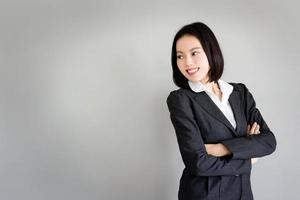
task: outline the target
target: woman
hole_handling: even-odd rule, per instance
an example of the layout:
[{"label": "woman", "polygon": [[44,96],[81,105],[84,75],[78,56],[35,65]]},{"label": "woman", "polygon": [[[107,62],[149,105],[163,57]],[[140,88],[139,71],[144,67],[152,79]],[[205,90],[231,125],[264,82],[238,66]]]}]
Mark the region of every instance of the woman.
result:
[{"label": "woman", "polygon": [[197,22],[182,27],[175,36],[172,48],[172,59],[173,81],[180,89],[170,92],[167,101],[171,120],[175,130],[180,151],[185,167],[181,176],[178,196],[179,200],[249,200],[253,199],[250,181],[252,164],[256,162],[257,158],[271,154],[276,148],[276,140],[256,106],[255,100],[244,83],[228,83],[220,78],[223,72],[224,60],[218,42],[210,28],[203,23]]}]

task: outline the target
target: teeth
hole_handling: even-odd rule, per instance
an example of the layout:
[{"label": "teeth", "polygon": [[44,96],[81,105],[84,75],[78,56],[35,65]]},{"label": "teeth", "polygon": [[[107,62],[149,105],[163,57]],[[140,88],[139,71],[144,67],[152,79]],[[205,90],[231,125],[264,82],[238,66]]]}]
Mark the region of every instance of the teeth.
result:
[{"label": "teeth", "polygon": [[199,68],[195,68],[193,69],[188,69],[187,72],[191,74],[196,72],[200,69]]}]

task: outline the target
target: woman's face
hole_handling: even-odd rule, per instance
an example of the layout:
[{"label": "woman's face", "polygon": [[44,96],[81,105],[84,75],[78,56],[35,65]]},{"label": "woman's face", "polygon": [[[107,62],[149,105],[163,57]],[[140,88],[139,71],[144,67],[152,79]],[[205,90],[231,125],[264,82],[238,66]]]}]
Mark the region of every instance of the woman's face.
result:
[{"label": "woman's face", "polygon": [[184,35],[184,36],[178,39],[176,43],[177,63],[177,65],[181,73],[189,80],[194,82],[198,82],[199,81],[205,84],[208,80],[209,79],[208,74],[208,72],[210,68],[207,57],[204,51],[200,42],[196,37],[189,35]]}]

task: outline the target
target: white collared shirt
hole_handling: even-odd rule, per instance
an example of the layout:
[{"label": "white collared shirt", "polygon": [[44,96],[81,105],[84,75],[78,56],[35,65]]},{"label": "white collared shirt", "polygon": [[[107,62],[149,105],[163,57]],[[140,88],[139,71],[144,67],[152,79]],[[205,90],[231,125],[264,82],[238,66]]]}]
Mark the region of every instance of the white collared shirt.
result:
[{"label": "white collared shirt", "polygon": [[219,99],[210,89],[200,82],[193,82],[189,80],[188,83],[191,89],[195,92],[202,92],[204,91],[212,100],[222,112],[224,115],[232,125],[235,129],[236,127],[236,123],[233,112],[228,100],[230,95],[231,94],[233,90],[233,86],[226,82],[220,79],[219,78],[218,82],[220,89],[222,92],[222,100]]}]

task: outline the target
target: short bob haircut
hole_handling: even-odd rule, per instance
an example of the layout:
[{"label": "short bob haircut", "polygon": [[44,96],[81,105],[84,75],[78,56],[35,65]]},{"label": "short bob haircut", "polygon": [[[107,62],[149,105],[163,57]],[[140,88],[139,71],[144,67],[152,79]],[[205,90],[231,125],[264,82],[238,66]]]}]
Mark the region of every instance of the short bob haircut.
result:
[{"label": "short bob haircut", "polygon": [[210,68],[208,72],[209,82],[215,82],[219,80],[223,73],[224,63],[223,56],[217,40],[213,32],[208,26],[203,23],[199,22],[195,22],[184,26],[177,32],[174,38],[172,47],[171,60],[173,72],[173,81],[178,87],[183,88],[189,89],[188,80],[180,71],[177,65],[177,61],[176,44],[178,40],[182,37],[186,35],[190,35],[196,37],[200,42],[207,57]]}]

